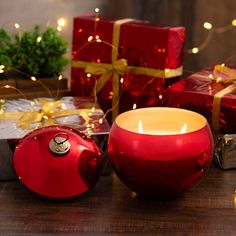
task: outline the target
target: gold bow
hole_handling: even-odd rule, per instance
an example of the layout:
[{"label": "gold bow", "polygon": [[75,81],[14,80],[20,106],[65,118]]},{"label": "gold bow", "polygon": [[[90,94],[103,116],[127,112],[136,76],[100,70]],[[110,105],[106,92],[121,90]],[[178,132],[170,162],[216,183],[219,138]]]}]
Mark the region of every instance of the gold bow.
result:
[{"label": "gold bow", "polygon": [[[119,75],[121,75],[123,76],[127,71],[128,64],[126,59],[118,59],[120,60],[116,60],[113,64],[109,64],[101,63],[103,64],[97,63],[91,64],[86,67],[85,72],[94,75],[101,75],[97,83],[96,89],[96,92],[99,92],[107,82],[113,74],[113,79],[118,79],[114,77],[118,77],[119,80]],[[120,87],[116,86],[113,91],[113,93],[119,93],[119,88]]]},{"label": "gold bow", "polygon": [[229,83],[236,82],[236,70],[230,68],[224,65],[216,65],[214,66],[213,75],[213,80],[216,80],[218,82]]},{"label": "gold bow", "polygon": [[[4,112],[0,113],[0,122],[15,122],[17,123],[17,127],[25,129],[30,129],[32,124],[35,123],[43,123],[42,127],[43,126],[48,125],[52,125],[56,124],[56,118],[75,115],[79,115],[83,117],[84,121],[84,125],[89,123],[89,115],[88,115],[91,111],[91,109],[82,109],[66,110],[62,110],[62,104],[64,104],[60,101],[47,101],[43,99],[39,99],[39,103],[41,104],[41,110],[39,111],[17,112]],[[95,111],[101,111],[100,109],[96,109]]]}]

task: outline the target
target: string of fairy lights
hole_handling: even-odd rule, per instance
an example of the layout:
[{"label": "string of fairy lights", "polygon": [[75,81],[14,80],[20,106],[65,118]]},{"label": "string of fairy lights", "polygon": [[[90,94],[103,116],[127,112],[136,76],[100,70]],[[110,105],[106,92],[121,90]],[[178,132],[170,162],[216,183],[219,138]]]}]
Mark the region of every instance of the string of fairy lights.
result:
[{"label": "string of fairy lights", "polygon": [[[208,45],[214,36],[214,34],[221,34],[233,29],[236,27],[236,19],[233,19],[231,23],[222,27],[214,27],[212,23],[208,22],[204,22],[203,24],[203,28],[208,31],[208,33],[204,41],[200,44],[191,48],[187,49],[184,50],[184,53],[191,54],[197,54],[205,49]],[[87,39],[88,43],[89,44],[95,42],[100,43],[102,42],[107,44],[112,47],[114,47],[114,46],[107,42],[101,40],[99,35],[98,34],[93,36],[89,35]],[[65,27],[67,22],[66,19],[61,17],[57,20],[57,24],[56,28],[58,32],[62,32]],[[40,83],[48,92],[50,96],[51,97],[53,96],[52,95],[50,91],[45,84],[44,84],[34,76],[28,75],[22,72],[19,73],[22,73],[33,81]],[[100,15],[99,17],[100,12],[99,8],[95,8],[94,27],[94,32],[96,32],[97,27],[98,23],[100,20]],[[114,109],[114,107],[113,107],[107,111],[102,118],[99,119],[99,124],[102,124],[108,113]],[[121,77],[120,80],[121,88],[120,90],[119,101],[121,96],[124,81],[124,77]],[[19,92],[19,93],[24,95],[20,90],[14,87],[9,85],[5,85],[4,88],[9,89],[14,89]],[[13,24],[15,28],[18,32],[20,35],[20,24],[17,22]],[[0,74],[5,72],[6,70],[5,66],[4,65],[0,65]],[[40,35],[36,40],[36,44],[40,43],[43,39]],[[135,109],[137,108],[137,103],[134,103],[132,108]],[[62,75],[58,75],[58,81],[62,80]],[[163,99],[163,98],[162,94],[159,94],[159,100]],[[91,112],[95,111],[95,105],[91,108]],[[88,73],[87,73],[86,77],[90,78],[92,75]],[[96,89],[95,90],[95,102],[97,100]],[[153,81],[152,77],[148,83],[148,84]],[[212,78],[212,74],[210,74],[208,78]],[[112,92],[111,90],[110,96],[112,99]],[[216,81],[220,81],[220,77]],[[210,86],[208,90],[211,90]],[[101,61],[97,61],[98,63]],[[223,68],[224,64],[222,64]],[[14,68],[10,68],[13,69],[14,71]],[[95,86],[96,88],[96,83]]]},{"label": "string of fairy lights", "polygon": [[208,45],[214,36],[214,34],[221,34],[231,30],[235,28],[236,26],[236,19],[233,19],[231,23],[221,27],[214,27],[212,23],[208,22],[204,22],[203,24],[203,28],[208,31],[208,34],[203,42],[197,46],[193,47],[194,48],[187,49],[186,48],[185,53],[192,54],[197,54],[205,49]]}]

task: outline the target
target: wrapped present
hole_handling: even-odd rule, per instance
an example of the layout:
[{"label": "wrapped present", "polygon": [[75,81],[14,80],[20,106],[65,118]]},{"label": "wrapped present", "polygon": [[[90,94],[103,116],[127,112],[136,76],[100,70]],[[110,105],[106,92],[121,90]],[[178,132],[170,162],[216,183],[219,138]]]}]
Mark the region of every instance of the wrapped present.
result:
[{"label": "wrapped present", "polygon": [[105,112],[112,108],[112,115],[114,119],[118,113],[127,110],[132,109],[134,104],[139,107],[163,105],[164,99],[163,88],[165,88],[174,81],[176,82],[176,77],[182,75],[182,54],[185,29],[182,27],[162,27],[146,21],[139,21],[131,19],[111,20],[105,20],[96,18],[92,16],[74,17],[72,56],[71,91],[73,95],[80,96],[84,96],[92,94],[96,96],[101,107]]},{"label": "wrapped present", "polygon": [[236,125],[235,121],[236,115],[236,84],[234,83],[236,80],[236,70],[228,67],[224,65],[217,65],[213,68],[209,68],[194,74],[172,85],[168,90],[168,105],[174,107],[178,107],[187,109],[195,111],[200,113],[206,117],[212,128],[215,134],[221,133],[224,134],[229,134],[236,133]]},{"label": "wrapped present", "polygon": [[214,159],[216,163],[220,168],[224,170],[229,169],[235,169],[236,167],[236,134],[226,134],[222,135],[219,135],[216,140],[215,143]]},{"label": "wrapped present", "polygon": [[31,131],[39,127],[51,125],[63,125],[72,127],[88,135],[92,136],[100,148],[106,151],[106,147],[104,143],[109,133],[109,124],[104,118],[104,114],[97,104],[94,104],[94,99],[78,97],[62,97],[61,99],[56,101],[48,98],[42,98],[30,100],[26,99],[8,100],[4,102],[2,101],[0,109],[0,163],[1,161],[0,170],[0,180],[7,179],[11,179],[15,176],[12,163],[12,158],[15,147],[20,139],[21,138]]}]

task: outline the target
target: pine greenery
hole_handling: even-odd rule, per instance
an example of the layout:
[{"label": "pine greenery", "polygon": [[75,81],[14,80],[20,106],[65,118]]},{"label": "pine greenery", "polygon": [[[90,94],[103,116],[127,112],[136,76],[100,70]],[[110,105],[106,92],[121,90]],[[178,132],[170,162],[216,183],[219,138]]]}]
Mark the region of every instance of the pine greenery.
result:
[{"label": "pine greenery", "polygon": [[16,69],[26,74],[40,78],[41,77],[49,77],[59,75],[64,69],[68,62],[65,56],[67,50],[68,42],[60,36],[56,29],[52,27],[47,27],[45,31],[41,32],[40,26],[35,26],[33,31],[29,31],[21,32],[15,35],[11,38],[4,28],[0,28],[0,65],[4,65],[9,71],[11,68]]}]

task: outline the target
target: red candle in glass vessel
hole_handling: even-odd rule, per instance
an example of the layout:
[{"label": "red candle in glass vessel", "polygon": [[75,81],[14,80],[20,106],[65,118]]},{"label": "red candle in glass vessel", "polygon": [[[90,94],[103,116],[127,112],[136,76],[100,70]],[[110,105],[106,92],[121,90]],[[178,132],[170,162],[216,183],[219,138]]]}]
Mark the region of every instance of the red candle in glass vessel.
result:
[{"label": "red candle in glass vessel", "polygon": [[173,108],[167,108],[158,107],[154,108],[146,108],[133,110],[120,114],[116,119],[111,128],[108,146],[109,158],[116,174],[131,190],[141,194],[147,194],[163,196],[170,196],[178,194],[188,189],[197,183],[204,175],[210,166],[212,160],[213,146],[213,140],[211,131],[206,119],[202,115],[188,110]]}]

